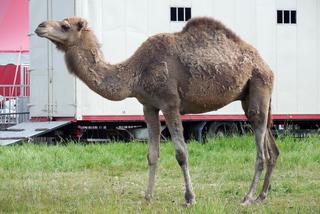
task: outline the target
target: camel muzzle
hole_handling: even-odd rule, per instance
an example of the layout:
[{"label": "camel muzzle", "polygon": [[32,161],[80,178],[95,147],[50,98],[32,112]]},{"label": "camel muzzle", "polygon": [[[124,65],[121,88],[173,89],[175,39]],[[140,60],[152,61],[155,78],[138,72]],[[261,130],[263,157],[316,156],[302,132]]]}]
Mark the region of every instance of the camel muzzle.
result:
[{"label": "camel muzzle", "polygon": [[43,37],[46,33],[45,28],[47,27],[47,23],[45,22],[43,22],[39,24],[35,31],[35,32],[38,36]]}]

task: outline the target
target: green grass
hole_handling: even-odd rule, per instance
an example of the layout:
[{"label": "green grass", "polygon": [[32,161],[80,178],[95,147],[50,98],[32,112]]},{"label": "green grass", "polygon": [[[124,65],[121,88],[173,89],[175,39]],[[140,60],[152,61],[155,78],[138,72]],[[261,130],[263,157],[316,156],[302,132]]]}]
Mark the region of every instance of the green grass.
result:
[{"label": "green grass", "polygon": [[[314,137],[297,140],[287,137],[277,141],[281,152],[278,163],[273,177],[271,190],[264,204],[245,207],[238,205],[248,188],[253,174],[255,155],[255,145],[251,136],[244,137],[222,138],[214,139],[203,145],[192,142],[188,144],[189,152],[190,173],[192,178],[197,199],[197,204],[186,209],[182,205],[184,201],[183,193],[184,189],[181,171],[175,159],[173,146],[169,143],[162,143],[156,183],[152,204],[146,204],[143,198],[147,182],[147,163],[146,159],[147,145],[139,142],[125,143],[93,144],[73,144],[53,146],[26,144],[16,146],[0,147],[0,213],[179,213],[183,212],[190,213],[320,213],[320,138]],[[260,183],[258,190],[262,189]]]}]

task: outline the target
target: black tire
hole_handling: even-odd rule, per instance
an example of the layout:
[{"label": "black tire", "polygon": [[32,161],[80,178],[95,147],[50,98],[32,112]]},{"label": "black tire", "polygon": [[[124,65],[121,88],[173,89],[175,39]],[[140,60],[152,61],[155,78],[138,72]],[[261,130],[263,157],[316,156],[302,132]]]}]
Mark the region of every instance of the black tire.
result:
[{"label": "black tire", "polygon": [[237,124],[234,122],[214,122],[210,124],[207,129],[206,138],[218,137],[229,136],[233,136],[239,134],[239,130]]}]

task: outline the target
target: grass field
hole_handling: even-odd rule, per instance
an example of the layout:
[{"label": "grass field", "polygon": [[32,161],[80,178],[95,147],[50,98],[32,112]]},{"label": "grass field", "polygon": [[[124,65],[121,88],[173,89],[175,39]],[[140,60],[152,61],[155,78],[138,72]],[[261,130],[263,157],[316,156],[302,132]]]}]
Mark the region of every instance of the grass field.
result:
[{"label": "grass field", "polygon": [[197,199],[197,204],[188,208],[183,208],[183,181],[180,169],[175,159],[173,146],[169,143],[162,143],[156,184],[152,204],[147,204],[143,198],[147,180],[147,163],[146,158],[147,144],[137,142],[127,143],[92,144],[73,144],[54,146],[27,144],[9,147],[0,147],[0,213],[139,213],[178,213],[182,212],[191,213],[320,213],[320,138],[312,137],[297,140],[287,137],[277,141],[281,151],[280,157],[273,177],[272,186],[268,197],[263,204],[243,207],[238,204],[247,190],[253,174],[255,155],[255,146],[251,136],[213,139],[203,145],[192,142],[188,144],[189,152],[190,171]]}]

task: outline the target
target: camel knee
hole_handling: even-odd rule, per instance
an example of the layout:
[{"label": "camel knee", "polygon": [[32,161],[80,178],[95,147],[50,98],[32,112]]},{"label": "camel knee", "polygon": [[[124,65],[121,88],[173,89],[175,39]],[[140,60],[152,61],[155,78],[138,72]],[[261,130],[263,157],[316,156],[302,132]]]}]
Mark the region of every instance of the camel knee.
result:
[{"label": "camel knee", "polygon": [[269,134],[265,140],[265,142],[267,145],[267,150],[269,155],[268,157],[267,164],[271,166],[275,166],[276,164],[276,162],[280,154],[279,150],[272,135],[271,136],[270,131],[269,129]]},{"label": "camel knee", "polygon": [[182,166],[186,164],[187,160],[187,155],[185,150],[181,149],[176,149],[176,159],[179,165]]},{"label": "camel knee", "polygon": [[276,144],[275,143],[274,141],[274,147],[272,149],[273,153],[272,151],[272,156],[271,156],[274,161],[275,162],[276,162],[280,154],[280,152]]},{"label": "camel knee", "polygon": [[267,118],[267,114],[265,112],[261,111],[258,109],[249,109],[247,113],[248,118],[251,123],[252,124],[254,129],[259,127],[263,124],[266,123]]},{"label": "camel knee", "polygon": [[147,158],[149,166],[156,165],[159,158],[159,155],[156,153],[148,153]]},{"label": "camel knee", "polygon": [[260,171],[263,171],[264,169],[264,164],[262,160],[261,163],[260,161],[257,165],[257,169]]},{"label": "camel knee", "polygon": [[257,170],[262,171],[263,171],[264,167],[264,165],[266,161],[264,157],[258,157],[257,161],[256,162],[256,166]]},{"label": "camel knee", "polygon": [[280,153],[270,153],[270,157],[267,161],[268,166],[274,167],[276,164],[279,154]]}]

